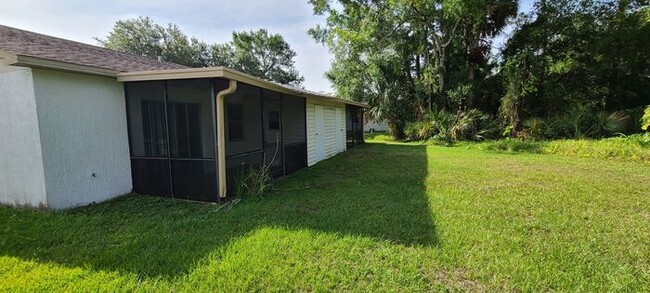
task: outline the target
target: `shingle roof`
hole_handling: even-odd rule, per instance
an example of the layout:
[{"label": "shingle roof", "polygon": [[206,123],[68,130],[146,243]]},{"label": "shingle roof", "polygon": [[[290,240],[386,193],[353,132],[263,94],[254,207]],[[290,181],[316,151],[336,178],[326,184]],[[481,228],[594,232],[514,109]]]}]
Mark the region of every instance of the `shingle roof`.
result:
[{"label": "shingle roof", "polygon": [[0,25],[0,49],[13,54],[51,60],[124,72],[152,70],[178,69],[189,68],[182,65],[159,61],[146,57],[124,53],[100,47],[63,39]]}]

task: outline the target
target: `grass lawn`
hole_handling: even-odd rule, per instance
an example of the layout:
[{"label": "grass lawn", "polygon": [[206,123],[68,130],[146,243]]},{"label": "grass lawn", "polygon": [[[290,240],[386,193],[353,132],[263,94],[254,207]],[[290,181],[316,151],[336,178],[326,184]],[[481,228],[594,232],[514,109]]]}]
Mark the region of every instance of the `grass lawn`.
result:
[{"label": "grass lawn", "polygon": [[650,291],[650,164],[640,162],[535,154],[505,154],[465,147],[445,147],[375,142],[351,150],[278,182],[275,191],[264,199],[246,199],[228,211],[218,210],[216,205],[184,202],[153,197],[129,196],[105,203],[64,212],[44,212],[0,207],[0,290],[72,290],[219,291],[283,290],[316,291],[422,291],[426,290],[605,291]]}]

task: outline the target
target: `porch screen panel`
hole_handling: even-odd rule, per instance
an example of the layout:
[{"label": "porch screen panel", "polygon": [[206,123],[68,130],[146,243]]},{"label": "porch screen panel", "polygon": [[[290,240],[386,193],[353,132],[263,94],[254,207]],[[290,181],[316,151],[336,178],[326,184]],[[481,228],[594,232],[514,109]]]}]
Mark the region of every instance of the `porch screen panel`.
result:
[{"label": "porch screen panel", "polygon": [[225,98],[225,131],[226,163],[228,183],[228,190],[233,190],[233,185],[235,177],[239,174],[252,166],[262,166],[264,159],[264,143],[262,125],[262,106],[261,89],[244,83],[239,82],[235,92]]},{"label": "porch screen panel", "polygon": [[306,131],[306,102],[305,98],[288,95],[283,95],[282,102],[282,107],[283,111],[282,120],[283,137],[285,162],[285,174],[290,174],[307,166],[307,154]]},{"label": "porch screen panel", "polygon": [[125,90],[127,98],[127,114],[131,159],[131,166],[133,186],[134,191],[140,194],[172,196],[171,180],[169,176],[170,168],[168,160],[168,139],[165,118],[165,82],[155,81],[153,82],[134,82],[125,84]]},{"label": "porch screen panel", "polygon": [[171,163],[173,189],[174,197],[186,199],[206,201],[217,201],[217,191],[215,153],[215,136],[211,79],[192,79],[190,80],[175,80],[167,82],[167,97],[170,159]]},{"label": "porch screen panel", "polygon": [[280,93],[263,89],[262,95],[263,99],[263,115],[264,147],[264,161],[266,166],[269,166],[273,177],[280,177],[284,175],[283,141],[282,128],[283,111],[282,96]]},{"label": "porch screen panel", "polygon": [[352,105],[346,105],[346,136],[347,148],[351,148],[355,146],[364,142],[363,137],[363,109],[360,107]]},{"label": "porch screen panel", "polygon": [[355,133],[355,145],[363,144],[364,142],[363,127],[364,112],[364,108],[356,106],[354,107],[357,109],[356,116],[356,122],[354,131]]},{"label": "porch screen panel", "polygon": [[131,147],[131,155],[137,157],[167,157],[167,132],[165,120],[164,82],[135,82],[126,84],[126,92],[128,97],[128,117]]}]

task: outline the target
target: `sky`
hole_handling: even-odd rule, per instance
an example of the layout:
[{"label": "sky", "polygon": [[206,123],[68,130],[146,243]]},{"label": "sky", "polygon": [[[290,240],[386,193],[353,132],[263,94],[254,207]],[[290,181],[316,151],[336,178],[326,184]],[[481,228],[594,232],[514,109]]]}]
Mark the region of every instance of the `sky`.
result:
[{"label": "sky", "polygon": [[[330,82],[323,75],[329,68],[332,57],[326,48],[314,41],[307,33],[308,29],[325,20],[321,17],[313,15],[312,6],[305,0],[222,0],[216,1],[194,0],[168,0],[164,1],[134,0],[89,1],[85,0],[50,1],[43,0],[22,0],[18,1],[0,1],[0,24],[81,42],[96,45],[95,37],[104,38],[110,31],[117,20],[149,15],[157,24],[175,23],[187,36],[193,36],[209,43],[223,43],[231,40],[233,31],[244,31],[266,28],[272,33],[280,33],[296,52],[296,67],[305,79],[303,86],[310,90],[328,92],[333,92]],[[528,11],[532,7],[531,0],[523,0],[520,4],[520,11]],[[500,44],[507,37],[507,33],[494,44]]]}]

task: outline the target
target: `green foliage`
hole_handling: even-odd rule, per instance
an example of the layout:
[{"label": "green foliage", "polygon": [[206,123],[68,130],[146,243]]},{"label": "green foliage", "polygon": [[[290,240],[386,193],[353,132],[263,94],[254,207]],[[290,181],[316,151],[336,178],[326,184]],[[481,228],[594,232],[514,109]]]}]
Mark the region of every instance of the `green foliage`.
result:
[{"label": "green foliage", "polygon": [[453,114],[444,110],[427,112],[421,120],[408,124],[406,128],[407,137],[416,140],[429,140],[436,144],[451,144],[460,140],[480,140],[493,136],[496,130],[490,122],[492,121],[491,117],[476,109],[472,109],[467,111]]},{"label": "green foliage", "polygon": [[644,138],[636,136],[628,139],[622,138],[611,138],[599,140],[564,140],[552,141],[547,144],[544,150],[545,153],[556,154],[567,156],[603,158],[615,158],[625,160],[639,161],[643,162],[650,163],[650,150],[645,143],[645,147],[640,144],[645,140],[646,142],[648,137]]},{"label": "green foliage", "polygon": [[564,134],[560,137],[578,138],[578,139],[585,138],[589,120],[588,117],[589,113],[586,109],[582,108],[571,108],[566,112],[557,117],[553,124],[555,129],[557,133],[562,133]]},{"label": "green foliage", "polygon": [[369,102],[375,117],[388,122],[392,134],[397,138],[402,138],[407,122],[415,121],[429,110],[444,109],[450,112],[463,111],[472,108],[476,100],[488,100],[477,95],[489,95],[489,91],[485,91],[483,85],[491,68],[488,61],[490,46],[489,39],[499,33],[505,26],[508,20],[516,14],[518,2],[511,0],[489,1],[440,1],[436,0],[418,1],[339,1],[311,0],[315,14],[326,16],[326,25],[313,27],[308,33],[317,41],[327,46],[335,57],[327,76],[332,82],[339,95],[356,100]]},{"label": "green foliage", "polygon": [[[650,41],[650,8],[647,1],[601,1],[581,0],[577,1],[555,0],[536,1],[533,13],[521,16],[515,21],[516,29],[502,52],[502,73],[506,87],[506,92],[502,101],[502,112],[520,120],[510,118],[506,123],[515,124],[529,117],[541,117],[548,120],[560,120],[560,132],[550,135],[554,137],[603,137],[630,130],[622,126],[631,122],[617,111],[636,108],[647,103],[646,99],[650,94],[648,69],[650,65],[650,51],[637,49],[647,47]],[[518,131],[518,124],[513,128]],[[569,108],[569,113],[563,113]]]},{"label": "green foliage", "polygon": [[437,132],[431,124],[419,123],[430,110],[444,110],[453,113],[475,108],[499,118],[503,132],[512,137],[541,139],[564,138],[602,138],[622,133],[631,134],[640,130],[631,128],[639,120],[629,111],[646,105],[650,90],[649,84],[650,50],[639,50],[650,44],[650,7],[646,1],[545,0],[536,2],[531,13],[519,15],[514,22],[514,32],[497,58],[490,60],[491,41],[517,12],[517,1],[446,1],[338,1],[312,0],[315,14],[326,16],[326,24],[309,30],[313,38],[329,47],[336,58],[328,75],[339,95],[371,103],[373,115],[388,122],[395,137],[402,138],[405,126],[409,136],[427,137],[426,133]]},{"label": "green foliage", "polygon": [[485,142],[486,143],[481,143],[479,147],[482,149],[488,150],[508,152],[515,152],[538,153],[542,153],[545,143],[541,142],[528,140],[518,139],[513,139],[508,138],[500,140]]},{"label": "green foliage", "polygon": [[532,138],[537,140],[545,138],[548,134],[548,128],[546,122],[542,119],[537,117],[533,117],[528,119],[523,123],[524,129],[524,133],[525,133],[524,137]]},{"label": "green foliage", "polygon": [[364,133],[364,141],[369,142],[391,142],[395,141],[393,137],[391,135],[384,132],[375,132],[373,133]]},{"label": "green foliage", "polygon": [[536,83],[536,79],[533,73],[536,61],[535,55],[530,51],[524,51],[514,56],[506,61],[502,71],[504,77],[505,87],[506,91],[501,99],[501,104],[499,110],[500,117],[506,124],[511,126],[511,130],[510,135],[517,137],[522,128],[523,112],[523,105],[526,98],[537,90]]},{"label": "green foliage", "polygon": [[588,130],[590,137],[596,137],[598,138],[618,134],[625,130],[627,122],[629,118],[623,111],[619,111],[608,113],[602,111],[597,113],[593,117],[593,123],[592,127]]},{"label": "green foliage", "polygon": [[284,84],[299,86],[304,80],[294,66],[295,52],[280,34],[269,34],[266,29],[247,32],[233,32],[233,41],[223,44],[208,44],[193,37],[187,37],[175,24],[169,24],[166,28],[153,22],[149,17],[137,18],[117,21],[112,30],[105,39],[95,38],[103,47],[123,52],[154,58],[159,58],[165,61],[193,67],[227,66],[244,72],[260,78]]},{"label": "green foliage", "polygon": [[501,140],[484,142],[477,145],[480,149],[508,152],[518,152],[548,154],[554,154],[573,157],[613,158],[621,160],[639,161],[643,162],[650,163],[650,133],[615,137],[598,140],[564,140],[542,141],[536,141],[517,139],[505,139]]},{"label": "green foliage", "polygon": [[261,198],[270,190],[272,183],[271,169],[270,165],[256,166],[250,165],[252,166],[245,166],[241,167],[238,174],[234,179],[234,195],[240,197],[256,197]]},{"label": "green foliage", "polygon": [[650,105],[645,108],[644,113],[641,119],[641,129],[644,130],[650,130]]},{"label": "green foliage", "polygon": [[153,58],[160,58],[165,61],[185,65],[191,67],[200,67],[207,66],[208,61],[206,55],[207,45],[203,42],[195,38],[188,38],[176,25],[170,24],[166,27],[156,24],[148,17],[133,18],[135,19],[119,20],[114,25],[113,29],[105,39],[95,38],[102,46],[111,49],[136,55],[147,56]]},{"label": "green foliage", "polygon": [[623,111],[617,111],[609,113],[602,111],[595,113],[582,108],[573,108],[566,112],[551,120],[550,133],[549,138],[600,138],[619,134],[624,131],[629,120],[629,116]]},{"label": "green foliage", "polygon": [[232,42],[226,44],[214,45],[212,50],[213,54],[213,63],[226,66],[264,79],[278,82],[284,84],[299,86],[304,80],[297,71],[294,66],[296,53],[280,34],[270,34],[265,28],[260,30],[247,32],[233,32]]}]

